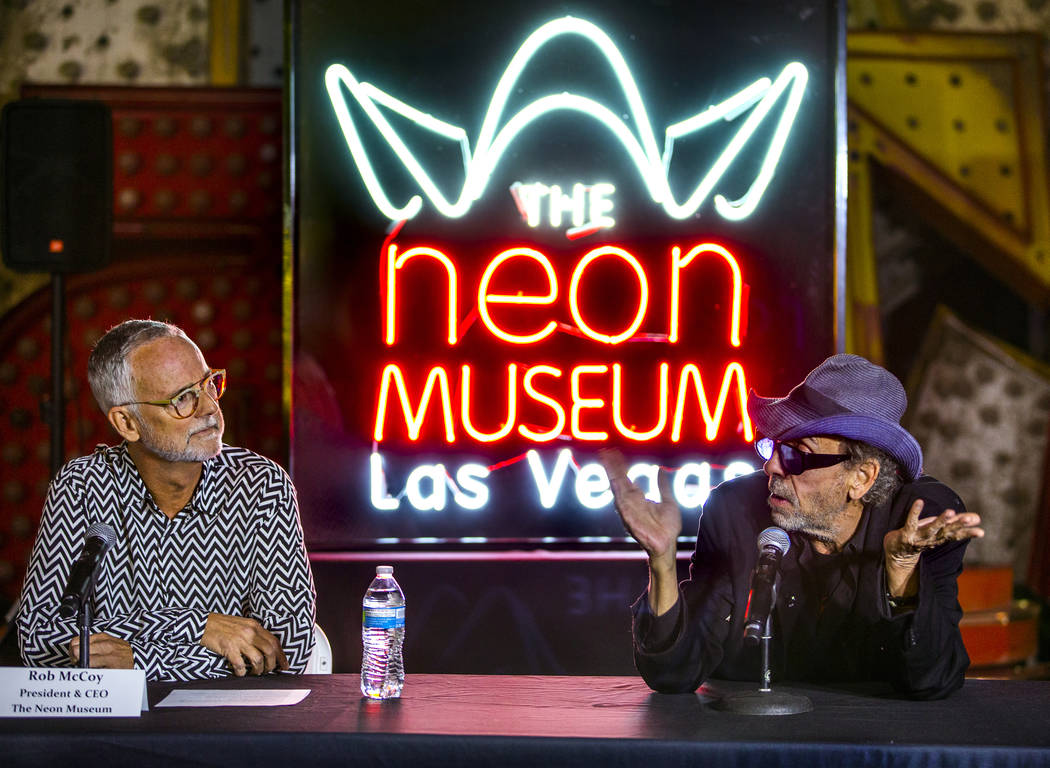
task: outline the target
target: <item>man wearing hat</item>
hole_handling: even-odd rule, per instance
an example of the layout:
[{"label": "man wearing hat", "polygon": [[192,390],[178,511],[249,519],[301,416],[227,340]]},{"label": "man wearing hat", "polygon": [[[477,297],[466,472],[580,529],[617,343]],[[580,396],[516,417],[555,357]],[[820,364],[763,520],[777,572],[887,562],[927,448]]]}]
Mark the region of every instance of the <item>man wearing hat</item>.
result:
[{"label": "man wearing hat", "polygon": [[751,579],[759,554],[756,542],[762,530],[775,525],[786,531],[791,545],[781,560],[774,617],[771,662],[774,681],[888,681],[900,693],[918,698],[943,698],[961,686],[969,660],[960,637],[956,580],[968,539],[983,536],[978,515],[967,512],[953,490],[922,473],[922,453],[917,441],[899,423],[908,403],[902,385],[891,373],[859,356],[840,354],[826,359],[784,398],[764,398],[751,391],[746,408],[759,434],[755,447],[765,461],[764,470],[718,485],[705,504],[687,581],[677,584],[675,554],[682,521],[665,471],[660,476],[661,503],[652,503],[626,476],[626,462],[616,450],[602,454],[621,519],[649,556],[650,582],[646,593],[633,605],[635,664],[650,687],[659,692],[692,692],[709,677],[756,681],[760,671],[760,648],[744,643],[744,629]]}]

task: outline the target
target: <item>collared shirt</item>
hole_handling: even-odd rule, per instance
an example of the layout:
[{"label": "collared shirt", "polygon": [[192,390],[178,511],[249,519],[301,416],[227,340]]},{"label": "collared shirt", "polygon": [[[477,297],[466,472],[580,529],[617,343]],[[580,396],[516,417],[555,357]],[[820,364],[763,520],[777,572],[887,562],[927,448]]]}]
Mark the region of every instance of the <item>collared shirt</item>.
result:
[{"label": "collared shirt", "polygon": [[232,673],[226,658],[200,645],[209,612],[253,618],[277,637],[293,671],[302,672],[312,651],[315,596],[312,574],[306,555],[294,489],[286,473],[275,463],[246,449],[223,445],[219,455],[203,464],[202,476],[187,506],[170,519],[156,506],[124,444],[114,448],[99,445],[94,454],[67,462],[51,484],[27,572],[18,619],[19,640],[24,661],[33,666],[69,666],[68,645],[78,631],[74,619],[59,618],[57,611],[63,588],[91,523],[108,523],[116,532],[117,542],[104,557],[95,578],[93,633],[103,632],[130,642],[136,667],[144,669],[151,680],[186,680],[220,677]]},{"label": "collared shirt", "polygon": [[774,640],[790,637],[790,644],[776,643],[776,652],[783,654],[780,666],[786,679],[819,681],[825,679],[827,669],[841,670],[854,665],[855,651],[842,647],[842,625],[850,614],[857,592],[862,548],[869,516],[863,515],[854,534],[838,553],[818,554],[809,538],[797,533],[790,533],[794,557],[782,566],[777,607],[774,612],[775,623]]}]

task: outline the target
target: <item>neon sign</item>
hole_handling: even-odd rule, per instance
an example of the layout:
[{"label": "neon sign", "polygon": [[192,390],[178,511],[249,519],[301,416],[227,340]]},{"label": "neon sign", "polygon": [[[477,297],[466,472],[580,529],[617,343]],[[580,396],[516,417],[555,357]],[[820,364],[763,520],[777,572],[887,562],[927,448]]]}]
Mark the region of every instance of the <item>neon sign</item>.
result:
[{"label": "neon sign", "polygon": [[[465,130],[410,105],[375,86],[357,79],[344,64],[330,64],[325,73],[325,87],[351,156],[376,207],[392,221],[414,218],[423,207],[421,195],[413,194],[403,205],[391,200],[366,151],[343,91],[349,92],[434,208],[448,218],[462,218],[485,192],[495,168],[520,134],[546,115],[567,110],[597,123],[613,135],[638,173],[652,201],[676,220],[693,216],[712,193],[759,128],[782,101],[781,111],[758,171],[743,195],[733,201],[715,193],[713,206],[724,219],[741,220],[753,213],[773,178],[805,93],[809,72],[799,61],[786,64],[774,81],[765,76],[720,103],[665,128],[662,153],[637,84],[621,52],[603,31],[586,20],[566,16],[542,25],[524,41],[501,76],[489,102],[474,149]],[[546,44],[562,36],[577,36],[595,47],[608,64],[627,103],[629,123],[606,105],[570,91],[542,96],[504,120],[506,106],[525,68]],[[720,155],[681,203],[672,192],[669,177],[675,141],[720,122],[734,122],[748,113]],[[419,157],[413,153],[379,107],[389,110],[439,138],[459,144],[463,165],[463,178],[457,198],[447,199]],[[582,227],[586,188],[576,183],[568,204],[560,187],[535,184],[517,186],[516,192],[530,227],[538,225],[540,198],[549,195],[551,225],[559,226],[564,210],[573,211],[573,227]],[[593,186],[589,206],[592,226],[611,226],[611,184]]]},{"label": "neon sign", "polygon": [[[379,446],[393,437],[418,443],[427,427],[451,445],[463,440],[482,445],[516,438],[540,444],[563,438],[601,443],[614,436],[642,444],[666,436],[673,444],[681,441],[686,424],[703,424],[703,433],[690,436],[712,442],[717,439],[730,402],[739,416],[739,436],[750,443],[755,433],[746,409],[746,373],[740,362],[730,361],[718,375],[689,361],[675,368],[673,394],[671,363],[657,364],[656,422],[640,428],[625,416],[624,368],[620,361],[579,364],[566,368],[546,362],[525,366],[510,361],[504,369],[502,422],[482,427],[476,423],[471,404],[477,399],[470,362],[455,369],[435,364],[411,381],[398,362],[386,362],[379,376],[370,464],[371,500],[376,510],[398,509],[399,501],[388,494]],[[508,345],[539,345],[562,325],[550,316],[559,295],[559,278],[550,258],[535,248],[521,246],[504,249],[488,262],[479,281],[476,296],[480,328]],[[634,339],[649,309],[649,277],[638,259],[626,249],[607,245],[591,249],[572,268],[567,300],[577,335],[612,349]],[[456,260],[438,248],[417,245],[400,252],[396,242],[386,247],[383,287],[384,341],[389,348],[398,345],[399,282],[412,264],[436,263],[446,283],[437,290],[446,297],[445,318],[448,346],[460,345],[459,303],[460,279]],[[453,478],[443,463],[419,465],[409,473],[403,496],[417,510],[444,510],[450,490],[457,505],[474,510],[488,503],[487,468],[473,461],[458,468]],[[670,250],[669,329],[663,336],[644,335],[645,340],[677,345],[680,338],[680,297],[682,272],[697,259],[708,254],[728,268],[731,293],[727,340],[734,348],[741,345],[744,284],[738,260],[725,246],[703,242],[685,251],[674,245]],[[603,257],[623,266],[635,300],[631,321],[616,333],[598,331],[583,313],[579,301],[589,266]],[[525,454],[542,507],[553,506],[563,483],[571,452],[562,448],[548,476],[535,449]],[[710,487],[711,465],[689,462],[676,473],[675,496],[684,508],[699,506]],[[611,499],[604,471],[594,463],[576,467],[575,496],[585,509],[607,507]],[[491,287],[498,273],[516,259],[526,268],[534,265],[547,289],[541,292],[496,293]],[[529,313],[542,313],[532,333],[512,333],[499,325],[490,308],[502,305]],[[547,415],[547,424],[518,422],[524,403],[539,406]],[[631,470],[648,479],[651,492],[655,492],[655,465],[645,464]],[[568,383],[568,393],[559,398],[552,384],[560,380]],[[728,472],[751,471],[750,465],[739,463]],[[490,406],[494,398],[491,389],[483,398]],[[712,380],[717,380],[717,396],[713,396]],[[603,418],[609,429],[599,428]]]},{"label": "neon sign", "polygon": [[[580,335],[611,346],[633,339],[645,316],[649,302],[649,278],[637,258],[626,250],[613,246],[601,246],[587,252],[572,270],[569,289],[569,308]],[[501,328],[492,316],[490,305],[549,306],[554,304],[559,294],[558,280],[553,265],[548,257],[536,249],[528,247],[515,247],[502,251],[488,263],[482,275],[477,292],[477,308],[484,327],[497,338],[515,344],[534,344],[550,336],[559,326],[552,318],[534,333],[515,334]],[[594,329],[584,316],[579,304],[579,297],[587,267],[601,257],[614,257],[628,265],[636,280],[637,298],[635,315],[631,323],[614,335]],[[459,274],[455,261],[439,249],[423,246],[413,247],[399,254],[396,243],[387,247],[384,292],[384,342],[393,347],[397,338],[397,276],[411,259],[429,258],[441,265],[446,276],[447,340],[449,347],[458,343]],[[671,248],[670,273],[670,324],[666,340],[673,344],[679,342],[681,272],[701,255],[710,254],[720,257],[729,268],[733,285],[729,326],[729,341],[735,348],[741,345],[744,285],[738,261],[725,247],[712,243],[702,243],[688,250],[684,256],[678,245]],[[497,272],[513,259],[529,259],[540,266],[548,287],[547,293],[537,295],[518,291],[512,294],[492,294],[489,289]]]},{"label": "neon sign", "polygon": [[[410,472],[404,489],[395,497],[388,492],[382,454],[374,451],[370,457],[371,502],[375,509],[387,512],[399,510],[402,498],[415,510],[440,512],[449,506],[450,495],[458,507],[470,511],[481,510],[488,503],[490,496],[485,480],[493,470],[479,462],[464,463],[452,474],[443,463],[417,465]],[[612,503],[612,495],[604,469],[592,462],[578,467],[570,449],[564,448],[557,452],[553,466],[548,471],[538,450],[529,450],[525,455],[528,475],[537,491],[541,507],[545,510],[552,510],[564,497],[570,468],[575,475],[569,491],[585,509],[602,510]],[[707,462],[686,462],[674,471],[671,491],[679,506],[687,510],[697,509],[705,502],[713,485],[712,465]],[[659,501],[657,477],[660,468],[657,464],[639,462],[629,468],[628,477],[645,489],[646,498]],[[738,461],[723,468],[719,482],[755,471],[749,463]]]},{"label": "neon sign", "polygon": [[[569,436],[580,441],[603,442],[609,440],[609,432],[585,428],[586,411],[609,411],[618,435],[633,441],[649,441],[663,434],[666,427],[669,396],[667,362],[659,365],[659,418],[657,424],[647,431],[639,432],[625,425],[623,416],[622,365],[613,362],[611,381],[607,364],[578,365],[567,371],[571,393],[568,410]],[[373,438],[377,443],[389,438],[387,428],[392,394],[396,394],[405,434],[410,441],[418,441],[428,415],[436,411],[441,433],[449,445],[457,441],[449,371],[439,365],[430,368],[414,404],[408,383],[399,365],[391,362],[382,369],[378,394]],[[743,438],[750,442],[754,437],[754,430],[746,410],[746,375],[740,363],[731,361],[723,371],[715,407],[712,411],[701,371],[697,365],[689,362],[679,370],[670,440],[677,443],[682,439],[684,423],[692,401],[697,404],[704,427],[704,438],[712,443],[718,435],[731,388],[735,387]],[[515,423],[518,399],[517,364],[507,365],[506,418],[495,432],[483,432],[471,423],[472,369],[469,364],[461,365],[459,374],[459,422],[462,430],[474,441],[485,443],[506,439],[517,425],[517,433],[531,442],[547,442],[563,436],[562,430],[566,422],[566,409],[554,396],[523,385],[526,396],[550,409],[554,420],[547,430],[538,432],[528,425]],[[544,365],[528,369],[526,376],[541,373],[560,378],[567,372],[553,366]],[[611,387],[611,403],[598,394],[603,383]]]},{"label": "neon sign", "polygon": [[602,228],[612,228],[616,222],[610,215],[614,206],[611,196],[615,191],[615,186],[607,183],[587,185],[580,183],[573,184],[571,195],[563,193],[560,185],[554,184],[549,186],[538,182],[526,184],[516,182],[509,187],[511,194],[524,220],[530,227],[535,228],[541,224],[543,203],[547,203],[549,225],[554,228],[561,227],[563,214],[571,215],[570,236],[584,230],[596,230]]},{"label": "neon sign", "polygon": [[[298,133],[296,258],[293,468],[318,513],[314,540],[328,547],[345,544],[487,542],[497,545],[623,540],[596,451],[618,445],[629,458],[629,474],[652,499],[661,467],[671,470],[672,493],[689,520],[715,484],[758,467],[749,446],[755,431],[745,407],[748,391],[779,392],[833,349],[839,296],[835,293],[836,119],[837,16],[822,5],[803,18],[774,4],[755,3],[746,10],[687,3],[666,16],[624,1],[603,5],[599,27],[556,4],[468,2],[450,19],[440,5],[362,17],[348,10],[303,8],[310,32],[298,47],[292,107]],[[709,31],[697,59],[697,28]]]}]

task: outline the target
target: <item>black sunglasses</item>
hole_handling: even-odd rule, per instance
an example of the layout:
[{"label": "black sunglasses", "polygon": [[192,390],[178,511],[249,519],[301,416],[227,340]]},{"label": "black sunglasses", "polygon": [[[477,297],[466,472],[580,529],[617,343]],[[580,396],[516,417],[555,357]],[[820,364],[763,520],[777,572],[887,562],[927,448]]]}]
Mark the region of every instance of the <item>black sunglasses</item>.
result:
[{"label": "black sunglasses", "polygon": [[850,458],[850,454],[818,454],[802,452],[792,445],[767,437],[763,437],[755,441],[754,445],[758,455],[767,461],[772,458],[774,451],[778,455],[782,469],[787,475],[799,475],[810,469],[828,467],[844,462]]}]

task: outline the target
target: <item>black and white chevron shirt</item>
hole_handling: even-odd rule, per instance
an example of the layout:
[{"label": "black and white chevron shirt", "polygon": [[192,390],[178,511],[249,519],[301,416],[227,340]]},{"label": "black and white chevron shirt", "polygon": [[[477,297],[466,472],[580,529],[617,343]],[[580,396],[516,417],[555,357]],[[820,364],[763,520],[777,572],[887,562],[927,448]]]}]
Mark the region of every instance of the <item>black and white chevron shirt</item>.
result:
[{"label": "black and white chevron shirt", "polygon": [[103,632],[130,642],[136,667],[144,669],[149,680],[188,680],[231,675],[227,659],[199,644],[210,612],[254,618],[279,639],[292,671],[302,672],[312,651],[315,596],[313,578],[307,558],[294,488],[287,474],[275,463],[246,449],[223,445],[220,455],[204,463],[202,475],[189,504],[171,520],[157,507],[123,444],[114,448],[99,446],[93,454],[68,462],[51,483],[27,573],[18,620],[18,635],[24,661],[31,666],[71,666],[66,648],[77,633],[74,619],[61,619],[56,612],[66,580],[92,522],[108,523],[117,532],[117,542],[105,556],[96,576],[94,633]]}]

